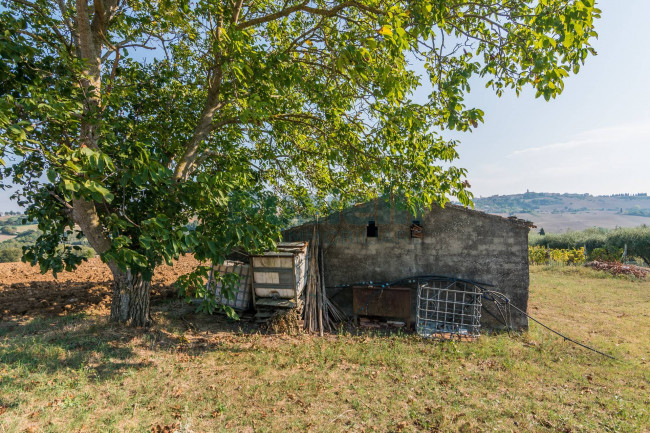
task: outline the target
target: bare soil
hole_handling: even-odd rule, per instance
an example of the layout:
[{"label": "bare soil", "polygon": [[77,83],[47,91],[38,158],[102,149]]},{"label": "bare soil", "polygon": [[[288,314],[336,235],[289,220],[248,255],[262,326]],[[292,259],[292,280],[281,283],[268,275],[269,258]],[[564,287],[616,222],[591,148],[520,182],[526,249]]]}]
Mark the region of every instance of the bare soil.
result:
[{"label": "bare soil", "polygon": [[[55,280],[51,273],[41,274],[40,269],[25,263],[0,263],[0,321],[12,318],[49,317],[81,312],[89,314],[107,314],[110,310],[112,276],[107,266],[98,258],[93,258],[85,262],[74,272],[61,272]],[[152,302],[177,296],[177,289],[173,286],[178,277],[193,270],[199,263],[192,257],[187,256],[182,258],[171,267],[163,265],[156,270],[152,284]]]}]

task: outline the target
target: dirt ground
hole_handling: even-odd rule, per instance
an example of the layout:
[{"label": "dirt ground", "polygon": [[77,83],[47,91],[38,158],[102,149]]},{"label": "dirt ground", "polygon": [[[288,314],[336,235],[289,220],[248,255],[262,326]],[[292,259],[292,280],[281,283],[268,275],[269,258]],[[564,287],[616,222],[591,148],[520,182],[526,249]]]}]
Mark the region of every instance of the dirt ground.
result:
[{"label": "dirt ground", "polygon": [[[93,258],[82,264],[76,272],[61,272],[55,280],[51,273],[41,274],[39,268],[25,263],[0,263],[0,320],[35,317],[57,316],[71,313],[82,312],[93,314],[107,314],[110,310],[111,288],[111,274],[107,266],[98,258]],[[152,302],[166,298],[175,297],[177,292],[173,285],[178,277],[191,271],[199,263],[192,257],[183,257],[171,267],[163,265],[156,270],[152,285]]]}]

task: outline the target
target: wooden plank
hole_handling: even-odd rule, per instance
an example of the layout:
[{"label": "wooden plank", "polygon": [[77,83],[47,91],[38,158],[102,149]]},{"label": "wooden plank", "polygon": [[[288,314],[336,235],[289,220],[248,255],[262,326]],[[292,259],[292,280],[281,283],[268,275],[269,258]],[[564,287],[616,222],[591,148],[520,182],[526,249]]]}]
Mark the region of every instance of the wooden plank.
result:
[{"label": "wooden plank", "polygon": [[293,268],[293,256],[282,257],[276,256],[258,256],[253,258],[253,263],[256,268]]},{"label": "wooden plank", "polygon": [[278,308],[276,307],[285,308],[295,308],[297,303],[292,299],[283,299],[263,298],[257,297],[257,307],[271,307]]},{"label": "wooden plank", "polygon": [[266,272],[254,271],[254,282],[258,284],[280,284],[280,277],[278,272]]}]

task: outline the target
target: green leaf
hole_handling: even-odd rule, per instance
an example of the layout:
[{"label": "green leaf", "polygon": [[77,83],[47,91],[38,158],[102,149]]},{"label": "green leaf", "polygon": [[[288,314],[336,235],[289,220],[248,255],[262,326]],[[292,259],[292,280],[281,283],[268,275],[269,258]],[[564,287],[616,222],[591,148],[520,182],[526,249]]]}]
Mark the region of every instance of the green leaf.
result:
[{"label": "green leaf", "polygon": [[[28,253],[33,264],[56,272],[76,266],[59,245],[66,242],[65,231],[78,225],[75,214],[61,212],[61,206],[78,198],[95,201],[88,210],[96,224],[96,236],[111,243],[101,259],[149,276],[157,266],[185,253],[218,262],[235,250],[272,249],[281,236],[281,228],[384,195],[399,198],[414,212],[456,196],[465,205],[471,204],[472,195],[463,184],[467,172],[457,166],[458,131],[471,131],[486,117],[470,103],[471,84],[482,78],[498,97],[511,89],[519,95],[528,85],[548,101],[561,93],[568,71],[576,72],[594,51],[591,46],[600,14],[593,0],[483,1],[473,3],[384,1],[362,2],[387,13],[369,14],[350,2],[312,2],[311,6],[341,8],[336,15],[325,17],[308,7],[290,14],[274,14],[292,4],[277,0],[242,3],[239,27],[232,24],[232,4],[215,2],[140,2],[121,2],[119,13],[106,22],[100,39],[129,41],[128,45],[147,45],[151,34],[165,35],[166,52],[121,49],[119,64],[111,51],[96,71],[55,33],[62,20],[58,8],[44,7],[36,14],[28,2],[12,2],[11,12],[0,13],[0,73],[1,77],[0,128],[1,154],[18,156],[1,173],[23,190],[28,216],[38,221],[43,236]],[[198,272],[185,289],[200,299],[207,297]],[[428,98],[415,98],[426,79],[432,86]],[[205,30],[220,17],[224,20],[219,32]],[[490,22],[490,11],[500,11],[498,27]],[[443,38],[450,49],[460,40],[458,50],[439,49]],[[413,68],[410,61],[423,58],[424,68]],[[186,163],[188,175],[173,175]],[[46,176],[50,184],[31,182]],[[216,310],[207,298],[206,311]]]}]

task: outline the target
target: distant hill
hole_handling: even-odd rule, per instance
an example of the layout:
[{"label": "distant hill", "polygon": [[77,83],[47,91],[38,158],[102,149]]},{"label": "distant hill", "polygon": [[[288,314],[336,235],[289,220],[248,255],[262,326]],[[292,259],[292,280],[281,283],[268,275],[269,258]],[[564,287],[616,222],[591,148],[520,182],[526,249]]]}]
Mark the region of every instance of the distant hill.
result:
[{"label": "distant hill", "polygon": [[650,223],[650,198],[647,193],[633,194],[623,194],[607,196],[593,196],[589,194],[551,193],[543,193],[528,192],[521,194],[489,196],[474,199],[475,208],[485,212],[507,216],[515,215],[533,222],[539,227],[550,233],[564,232],[568,230],[581,230],[591,227],[603,227],[607,228],[624,227],[632,227]]}]

